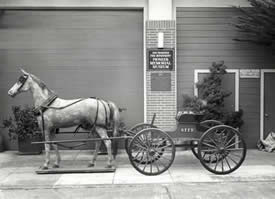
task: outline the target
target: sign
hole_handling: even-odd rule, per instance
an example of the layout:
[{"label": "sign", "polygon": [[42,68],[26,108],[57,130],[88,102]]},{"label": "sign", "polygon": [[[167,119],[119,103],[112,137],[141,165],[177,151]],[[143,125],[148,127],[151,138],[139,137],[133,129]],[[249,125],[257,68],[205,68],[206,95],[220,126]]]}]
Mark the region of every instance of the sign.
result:
[{"label": "sign", "polygon": [[174,53],[173,49],[148,49],[148,69],[151,70],[173,70],[174,60]]},{"label": "sign", "polygon": [[240,78],[260,78],[260,70],[258,69],[240,69]]},{"label": "sign", "polygon": [[151,73],[151,91],[171,91],[171,73],[169,72],[165,72],[167,73]]}]

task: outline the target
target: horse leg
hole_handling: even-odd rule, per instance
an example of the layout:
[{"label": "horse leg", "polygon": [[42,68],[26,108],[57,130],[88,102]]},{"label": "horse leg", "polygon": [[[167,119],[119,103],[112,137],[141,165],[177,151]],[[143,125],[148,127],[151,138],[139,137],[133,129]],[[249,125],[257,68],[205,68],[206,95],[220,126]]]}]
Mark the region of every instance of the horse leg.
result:
[{"label": "horse leg", "polygon": [[[49,168],[50,160],[50,144],[45,144],[45,161],[42,167],[43,170],[45,170]],[[45,141],[50,141],[50,131],[45,129]]]},{"label": "horse leg", "polygon": [[[111,145],[111,141],[109,140],[104,140],[105,145],[107,149],[108,157],[107,164],[106,168],[111,168],[112,166],[112,160],[113,160],[112,156]],[[107,132],[106,129],[99,127],[97,127],[96,130],[98,134],[101,138],[108,138]]]},{"label": "horse leg", "polygon": [[[61,157],[58,149],[58,145],[56,144],[51,144],[51,145],[55,152],[56,158],[54,163],[53,168],[57,168],[61,167],[58,165],[60,165]],[[52,141],[53,139],[53,138],[55,134],[54,135],[55,131],[56,130],[51,131],[50,138]]]},{"label": "horse leg", "polygon": [[52,146],[55,152],[56,156],[55,162],[54,163],[53,168],[59,168],[60,166],[61,157],[58,149],[58,145],[56,144],[52,144]]},{"label": "horse leg", "polygon": [[93,159],[89,162],[88,167],[94,167],[95,165],[96,160],[97,158],[98,152],[101,145],[101,141],[96,141],[95,144],[95,149],[93,155]]}]

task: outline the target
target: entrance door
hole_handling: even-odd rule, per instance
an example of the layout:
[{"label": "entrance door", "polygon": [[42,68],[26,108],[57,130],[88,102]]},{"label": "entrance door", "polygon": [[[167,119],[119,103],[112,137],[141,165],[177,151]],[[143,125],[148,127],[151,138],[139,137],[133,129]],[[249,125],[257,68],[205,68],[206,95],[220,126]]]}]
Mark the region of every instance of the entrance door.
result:
[{"label": "entrance door", "polygon": [[267,138],[266,137],[270,131],[274,131],[275,132],[275,92],[274,88],[275,82],[275,70],[274,73],[264,73],[264,134],[263,138]]}]

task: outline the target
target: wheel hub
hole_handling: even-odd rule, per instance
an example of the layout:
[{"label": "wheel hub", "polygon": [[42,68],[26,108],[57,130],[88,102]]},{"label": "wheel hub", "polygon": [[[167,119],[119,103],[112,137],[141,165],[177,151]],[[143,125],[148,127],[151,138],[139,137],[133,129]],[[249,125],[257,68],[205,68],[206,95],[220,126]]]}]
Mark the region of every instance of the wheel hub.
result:
[{"label": "wheel hub", "polygon": [[155,155],[155,151],[154,150],[150,150],[149,152],[149,156],[154,156]]}]

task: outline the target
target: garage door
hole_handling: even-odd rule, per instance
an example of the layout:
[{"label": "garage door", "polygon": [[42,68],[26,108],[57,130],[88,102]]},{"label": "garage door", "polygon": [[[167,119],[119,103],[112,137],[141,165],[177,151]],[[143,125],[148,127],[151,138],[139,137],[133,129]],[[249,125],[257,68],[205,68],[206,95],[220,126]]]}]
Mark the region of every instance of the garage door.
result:
[{"label": "garage door", "polygon": [[0,19],[0,89],[1,94],[0,103],[1,110],[0,113],[3,118],[9,113],[12,105],[32,104],[30,95],[21,95],[14,99],[8,97],[7,92],[20,74],[17,66],[23,66],[24,69],[40,77],[46,84],[50,88],[54,90],[63,98],[73,98],[94,96],[114,101],[120,107],[127,107],[127,112],[123,114],[126,124],[130,126],[139,121],[143,121],[143,17],[143,11],[137,11],[108,10],[62,11],[34,10],[20,10],[14,11],[11,10],[2,12]]}]

